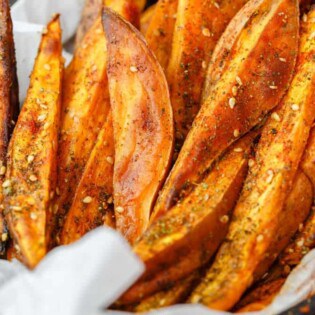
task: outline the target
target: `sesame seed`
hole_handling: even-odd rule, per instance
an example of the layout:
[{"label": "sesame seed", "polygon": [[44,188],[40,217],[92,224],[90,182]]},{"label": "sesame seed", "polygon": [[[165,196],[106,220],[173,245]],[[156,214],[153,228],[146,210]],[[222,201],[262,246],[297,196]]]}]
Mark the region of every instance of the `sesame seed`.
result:
[{"label": "sesame seed", "polygon": [[6,233],[2,233],[1,238],[2,242],[3,242],[7,241],[8,237],[8,234]]},{"label": "sesame seed", "polygon": [[37,218],[38,217],[36,213],[32,212],[30,213],[30,217],[32,220],[36,220]]},{"label": "sesame seed", "polygon": [[90,196],[86,196],[82,201],[83,203],[88,204],[92,202],[92,197]]},{"label": "sesame seed", "polygon": [[237,77],[235,78],[237,83],[241,86],[242,85],[242,81],[240,77],[239,76],[235,76]]},{"label": "sesame seed", "polygon": [[303,22],[307,22],[307,14],[304,14],[302,18]]},{"label": "sesame seed", "polygon": [[50,199],[53,199],[54,197],[54,191],[51,191],[50,194]]},{"label": "sesame seed", "polygon": [[280,61],[285,63],[287,61],[285,60],[287,59],[283,58],[280,57],[279,59]]},{"label": "sesame seed", "polygon": [[238,147],[239,148],[234,148],[234,152],[241,152],[244,150],[242,148]]},{"label": "sesame seed", "polygon": [[267,177],[266,181],[267,183],[271,183],[273,179],[274,175],[274,174],[273,170],[268,170],[267,173]]},{"label": "sesame seed", "polygon": [[101,34],[102,33],[102,29],[98,28],[96,31],[96,34]]},{"label": "sesame seed", "polygon": [[299,228],[298,228],[300,232],[303,230],[304,225],[305,224],[301,223],[299,224]]},{"label": "sesame seed", "polygon": [[235,97],[237,95],[238,91],[238,90],[237,86],[233,86],[232,89],[232,93]]},{"label": "sesame seed", "polygon": [[252,159],[249,159],[248,161],[248,165],[249,167],[253,167],[255,163],[256,162]]},{"label": "sesame seed", "polygon": [[214,2],[214,6],[219,9],[220,7],[218,3],[216,2]]},{"label": "sesame seed", "polygon": [[20,248],[18,244],[14,244],[14,247],[17,252],[20,252]]},{"label": "sesame seed", "polygon": [[47,122],[46,122],[43,127],[45,131],[47,129],[49,129],[47,128],[51,125]]},{"label": "sesame seed", "polygon": [[203,28],[202,30],[202,34],[207,37],[210,37],[211,35],[211,34],[208,28]]},{"label": "sesame seed", "polygon": [[234,137],[238,137],[240,135],[240,131],[237,129],[235,129],[233,133]]},{"label": "sesame seed", "polygon": [[292,104],[291,109],[294,111],[298,111],[300,109],[299,105],[295,104]]},{"label": "sesame seed", "polygon": [[207,66],[206,61],[203,60],[202,63],[202,68],[205,69],[206,69]]},{"label": "sesame seed", "polygon": [[208,201],[209,199],[209,194],[205,194],[203,199],[205,200],[203,201]]},{"label": "sesame seed", "polygon": [[130,69],[130,71],[134,73],[138,72],[138,68],[135,66],[131,66]]},{"label": "sesame seed", "polygon": [[27,159],[28,163],[32,163],[33,162],[35,157],[33,156],[35,155],[28,155]]},{"label": "sesame seed", "polygon": [[304,243],[304,239],[302,239],[296,243],[298,247],[303,247]]},{"label": "sesame seed", "polygon": [[22,207],[18,206],[11,206],[10,208],[15,211],[21,211],[22,209]]},{"label": "sesame seed", "polygon": [[3,188],[7,188],[11,186],[11,181],[9,180],[5,180],[2,185]]},{"label": "sesame seed", "polygon": [[42,122],[47,118],[47,114],[43,114],[38,116],[38,121],[40,122]]},{"label": "sesame seed", "polygon": [[315,38],[315,31],[313,32],[312,32],[309,38],[311,40]]},{"label": "sesame seed", "polygon": [[259,235],[258,235],[256,239],[258,241],[256,242],[261,242],[264,238],[265,237],[261,234]]},{"label": "sesame seed", "polygon": [[112,204],[113,202],[113,198],[111,197],[109,197],[107,201],[108,204]]},{"label": "sesame seed", "polygon": [[56,195],[59,196],[60,195],[60,191],[59,187],[56,187],[55,192],[56,190]]},{"label": "sesame seed", "polygon": [[114,164],[114,160],[113,157],[109,156],[108,157],[107,155],[106,160],[109,164]]},{"label": "sesame seed", "polygon": [[229,105],[232,110],[234,108],[236,103],[236,99],[233,97],[229,99]]},{"label": "sesame seed", "polygon": [[31,176],[30,174],[29,180],[33,182],[36,182],[37,181],[37,177],[36,176],[32,174]]},{"label": "sesame seed", "polygon": [[226,215],[222,215],[224,216],[220,217],[220,222],[225,224],[226,223],[229,221],[229,217]]},{"label": "sesame seed", "polygon": [[50,71],[51,70],[51,66],[49,64],[45,64],[44,67],[45,70]]},{"label": "sesame seed", "polygon": [[5,166],[1,166],[0,169],[0,174],[1,176],[5,175],[6,171],[6,167]]},{"label": "sesame seed", "polygon": [[47,109],[48,107],[48,106],[44,104],[40,104],[40,107],[43,109]]},{"label": "sesame seed", "polygon": [[58,211],[59,207],[56,203],[53,207],[53,211],[55,215]]},{"label": "sesame seed", "polygon": [[44,27],[42,30],[42,34],[44,35],[48,33],[48,31],[47,27]]},{"label": "sesame seed", "polygon": [[115,210],[117,211],[115,212],[122,213],[124,212],[124,208],[120,206],[118,206],[118,208],[117,206]]},{"label": "sesame seed", "polygon": [[278,87],[274,85],[270,85],[269,88],[275,90],[278,88]]},{"label": "sesame seed", "polygon": [[271,118],[276,121],[280,122],[281,120],[280,116],[275,112],[274,111],[271,115]]}]

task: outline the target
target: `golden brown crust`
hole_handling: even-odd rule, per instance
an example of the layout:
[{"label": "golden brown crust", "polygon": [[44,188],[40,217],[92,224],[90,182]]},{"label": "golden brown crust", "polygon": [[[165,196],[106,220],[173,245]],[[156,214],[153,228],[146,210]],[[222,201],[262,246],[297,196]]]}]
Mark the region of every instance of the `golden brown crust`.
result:
[{"label": "golden brown crust", "polygon": [[[292,77],[298,48],[298,32],[299,28],[298,17],[298,6],[297,1],[287,0],[280,0],[275,3],[270,0],[251,0],[238,14],[236,18],[243,17],[248,20],[231,46],[231,50],[225,61],[227,65],[213,88],[213,92],[203,104],[197,116],[175,164],[161,193],[153,215],[152,220],[160,216],[169,209],[190,190],[192,183],[201,182],[204,173],[218,156],[239,137],[258,124],[261,123],[267,112],[277,105],[287,89]],[[249,8],[253,14],[247,19]],[[227,32],[231,32],[228,27]]]},{"label": "golden brown crust", "polygon": [[103,14],[104,29],[107,39],[108,61],[108,76],[115,144],[114,185],[114,196],[115,212],[117,229],[132,243],[139,237],[147,226],[151,209],[159,189],[163,182],[169,167],[173,146],[173,119],[166,80],[163,72],[155,57],[149,50],[140,33],[111,10],[104,9]]},{"label": "golden brown crust", "polygon": [[61,95],[61,86],[63,70],[63,60],[61,56],[62,47],[61,40],[61,31],[58,15],[48,24],[47,33],[43,35],[42,40],[31,78],[29,90],[11,139],[8,154],[8,165],[5,180],[3,184],[5,213],[9,226],[11,236],[14,240],[16,247],[20,250],[23,262],[29,267],[34,268],[46,253],[46,223],[52,212],[50,194],[55,190],[56,178],[56,163]]}]

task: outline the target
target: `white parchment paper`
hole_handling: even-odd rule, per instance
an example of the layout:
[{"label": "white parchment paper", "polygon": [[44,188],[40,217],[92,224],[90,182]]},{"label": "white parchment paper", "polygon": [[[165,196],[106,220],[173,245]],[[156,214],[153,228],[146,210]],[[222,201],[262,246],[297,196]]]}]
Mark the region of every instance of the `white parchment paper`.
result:
[{"label": "white parchment paper", "polygon": [[[128,314],[123,312],[105,311],[106,307],[118,298],[143,272],[144,266],[132,252],[126,241],[116,232],[108,228],[101,227],[91,232],[82,239],[74,244],[66,247],[60,247],[50,252],[34,271],[30,271],[18,262],[0,261],[0,315],[65,315]],[[14,29],[21,102],[25,97],[29,82],[29,78],[37,51],[43,26],[49,21],[52,14],[61,13],[64,43],[74,35],[79,20],[84,0],[20,0],[12,7],[12,16],[14,23]],[[301,263],[291,274],[278,296],[270,306],[262,312],[256,312],[251,314],[267,315],[276,314],[289,308],[315,293],[315,249],[305,257]],[[164,315],[201,315],[230,314],[225,312],[213,311],[198,305],[179,305],[151,312],[149,314]],[[64,56],[68,61],[72,56],[64,51]]]}]

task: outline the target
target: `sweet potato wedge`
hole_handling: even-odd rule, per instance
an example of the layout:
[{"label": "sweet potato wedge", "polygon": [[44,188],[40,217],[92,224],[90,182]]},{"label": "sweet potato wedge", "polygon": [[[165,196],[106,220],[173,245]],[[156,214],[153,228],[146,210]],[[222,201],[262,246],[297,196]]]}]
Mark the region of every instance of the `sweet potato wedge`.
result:
[{"label": "sweet potato wedge", "polygon": [[115,145],[114,186],[114,198],[116,222],[117,229],[132,243],[138,238],[147,227],[151,209],[169,168],[173,147],[173,119],[166,80],[162,69],[154,56],[148,48],[141,35],[132,25],[126,22],[111,10],[103,9],[103,24],[107,40],[108,62],[107,68],[114,133]]},{"label": "sweet potato wedge", "polygon": [[61,99],[61,88],[63,69],[63,60],[61,56],[62,47],[59,17],[55,16],[47,28],[47,33],[43,35],[31,78],[30,87],[11,139],[8,154],[8,162],[6,175],[3,185],[5,214],[10,230],[10,234],[21,253],[22,260],[28,267],[33,268],[42,259],[46,252],[46,220],[51,214],[51,191],[54,191],[56,183],[56,164],[58,137],[59,119]]},{"label": "sweet potato wedge", "polygon": [[[73,60],[65,72],[63,104],[63,108],[61,122],[61,134],[58,165],[58,183],[55,201],[55,220],[49,224],[50,234],[55,234],[55,240],[52,240],[52,246],[60,241],[60,229],[63,225],[65,216],[68,212],[71,206],[75,193],[78,184],[84,171],[84,168],[90,156],[98,135],[104,124],[106,118],[110,111],[108,88],[108,83],[106,71],[106,42],[101,21],[101,17],[99,17],[87,34],[79,48],[76,51]],[[138,12],[132,0],[111,1],[103,0],[105,4],[116,8],[120,14],[133,21],[138,20],[139,16]],[[90,204],[89,211],[90,215],[96,214]],[[90,217],[89,222],[95,220],[99,222],[98,218],[94,218]],[[107,178],[110,174],[103,174]],[[109,142],[113,142],[112,138]],[[93,162],[91,160],[90,167]],[[79,196],[80,192],[76,195]]]},{"label": "sweet potato wedge", "polygon": [[147,312],[156,309],[173,305],[184,301],[187,296],[192,288],[195,282],[198,278],[200,276],[199,272],[195,272],[184,279],[179,281],[169,288],[156,293],[148,298],[143,299],[140,303],[133,307],[127,310],[131,311],[138,313]]},{"label": "sweet potato wedge", "polygon": [[154,16],[156,7],[156,4],[149,6],[141,15],[140,22],[140,29],[142,34],[145,35],[150,24],[153,16]]},{"label": "sweet potato wedge", "polygon": [[108,95],[106,71],[106,43],[104,39],[104,34],[102,30],[101,20],[99,18],[87,34],[82,43],[75,52],[73,59],[69,66],[65,70],[63,85],[63,93],[58,154],[58,181],[54,201],[54,215],[48,223],[48,234],[56,236],[56,239],[51,240],[51,247],[57,241],[59,241],[59,229],[63,224],[64,217],[71,205],[75,192],[76,188],[81,177],[85,166],[93,148],[98,134],[105,121],[110,109],[108,99]]},{"label": "sweet potato wedge", "polygon": [[156,5],[152,18],[145,35],[148,45],[155,55],[163,69],[167,69],[167,65],[168,65],[172,48],[172,42],[174,30],[176,19],[176,15],[178,4],[178,0],[159,0]]},{"label": "sweet potato wedge", "polygon": [[78,239],[92,229],[103,224],[114,227],[115,225],[113,206],[113,185],[114,141],[111,112],[107,118],[106,122],[99,134],[95,145],[87,163],[83,174],[76,191],[72,204],[65,221],[61,236],[61,244],[68,244],[73,242]]},{"label": "sweet potato wedge", "polygon": [[303,172],[299,170],[294,181],[293,187],[285,202],[284,209],[279,215],[279,226],[276,235],[272,241],[268,250],[265,254],[265,258],[260,263],[258,267],[256,268],[254,276],[254,281],[258,280],[267,272],[269,268],[283,250],[289,243],[292,238],[309,215],[313,200],[313,188],[312,184],[308,178]]},{"label": "sweet potato wedge", "polygon": [[[131,21],[137,25],[139,25],[139,12],[143,9],[145,4],[145,0],[91,0],[85,0],[85,3],[80,22],[77,31],[75,41],[75,47],[78,48],[87,33],[96,21],[102,8],[102,4],[106,5],[117,11],[120,14],[124,16],[128,19],[132,16]],[[135,5],[138,7],[135,9]]]},{"label": "sweet potato wedge", "polygon": [[202,183],[198,185],[192,193],[174,207],[164,216],[152,224],[134,248],[135,253],[142,259],[146,266],[146,271],[136,284],[131,287],[120,299],[125,304],[134,302],[170,286],[175,281],[181,279],[208,262],[217,249],[227,233],[229,217],[237,200],[247,173],[247,166],[254,138],[258,133],[251,133],[239,141],[217,164]]},{"label": "sweet potato wedge", "polygon": [[201,101],[201,93],[207,66],[210,60],[212,52],[218,40],[228,24],[233,17],[248,0],[237,0],[232,2],[229,0],[220,1],[220,3],[210,0],[206,1],[202,0],[178,0],[178,4],[177,15],[170,59],[167,70],[167,77],[170,88],[171,103],[173,107],[175,124],[175,140],[177,152],[181,148],[194,119],[199,110]]},{"label": "sweet potato wedge", "polygon": [[[6,157],[8,145],[15,122],[16,122],[19,111],[18,92],[18,85],[16,73],[16,69],[15,52],[9,2],[8,0],[0,0],[0,35],[2,40],[0,42],[0,53],[1,57],[0,64],[0,96],[1,94],[0,103],[0,184],[0,203],[2,203],[2,188],[6,167]],[[7,229],[2,212],[0,214],[0,255],[4,254],[5,250],[5,244],[8,237]]]},{"label": "sweet potato wedge", "polygon": [[295,75],[288,92],[278,108],[272,114],[265,126],[256,153],[256,160],[245,182],[243,190],[234,212],[234,219],[230,226],[226,240],[221,246],[212,266],[201,283],[194,291],[189,300],[194,303],[200,302],[214,309],[227,310],[234,306],[247,288],[252,284],[254,275],[259,265],[263,260],[277,234],[280,222],[281,211],[290,190],[309,135],[310,129],[315,117],[314,99],[315,95],[314,88],[315,80],[314,65],[315,41],[313,37],[314,24],[305,22],[302,27],[298,64]]},{"label": "sweet potato wedge", "polygon": [[[153,214],[152,221],[169,209],[183,196],[190,191],[193,184],[201,181],[204,173],[224,150],[250,129],[261,122],[265,116],[282,98],[291,80],[294,68],[298,46],[299,15],[298,1],[284,0],[251,0],[240,10],[235,19],[240,20],[245,19],[246,23],[239,31],[238,37],[233,35],[234,30],[227,29],[233,41],[229,55],[222,62],[226,63],[221,75],[221,79],[217,81],[210,96],[206,100],[197,116],[175,164],[161,193]],[[224,36],[228,37],[226,32]]]}]

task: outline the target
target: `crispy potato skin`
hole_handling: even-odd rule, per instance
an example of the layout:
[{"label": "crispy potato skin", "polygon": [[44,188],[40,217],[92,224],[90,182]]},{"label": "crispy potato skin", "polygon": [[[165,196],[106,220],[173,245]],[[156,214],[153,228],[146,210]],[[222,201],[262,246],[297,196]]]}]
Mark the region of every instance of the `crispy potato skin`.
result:
[{"label": "crispy potato skin", "polygon": [[57,189],[54,202],[54,216],[48,226],[49,234],[57,234],[57,240],[52,240],[52,246],[55,241],[59,241],[59,229],[63,224],[64,217],[70,207],[78,184],[95,143],[97,136],[105,121],[110,109],[108,98],[107,84],[106,71],[106,43],[104,39],[104,34],[102,30],[101,20],[99,19],[93,26],[87,34],[79,48],[75,52],[74,57],[70,65],[66,68],[63,83],[63,93],[59,144],[58,157],[58,180]]},{"label": "crispy potato skin", "polygon": [[253,132],[240,140],[217,164],[202,183],[198,185],[192,193],[168,212],[165,216],[156,221],[147,231],[135,246],[134,251],[146,265],[146,271],[136,284],[131,287],[121,298],[121,303],[132,303],[170,286],[175,281],[183,278],[208,262],[224,238],[227,232],[229,218],[239,196],[247,171],[248,160],[252,147],[253,140],[258,133]]},{"label": "crispy potato skin", "polygon": [[266,283],[256,288],[244,297],[236,307],[236,313],[259,311],[263,309],[270,304],[276,295],[277,295],[285,281],[284,277],[276,280]]},{"label": "crispy potato skin", "polygon": [[[0,166],[4,169],[6,166],[6,155],[11,134],[19,112],[18,91],[18,85],[16,71],[16,67],[15,52],[10,11],[9,0],[2,0],[0,3],[0,35],[1,39],[0,44],[0,53],[1,57],[0,64],[0,122]],[[7,234],[7,228],[2,213],[0,213],[0,235],[3,236],[3,242],[1,236],[0,241],[0,254],[4,254],[5,250],[5,241]],[[3,198],[2,193],[2,185],[4,178],[3,172],[1,172],[0,179],[0,197],[1,203]]]},{"label": "crispy potato skin", "polygon": [[303,24],[302,28],[301,41],[297,69],[289,90],[280,105],[265,125],[257,150],[255,163],[246,179],[242,193],[234,212],[234,218],[229,230],[226,241],[222,245],[211,268],[202,282],[193,293],[188,301],[195,302],[200,302],[214,309],[226,310],[231,308],[239,299],[244,291],[252,284],[255,272],[273,243],[279,227],[282,210],[288,193],[291,189],[296,172],[303,153],[315,114],[314,103],[315,99],[314,86],[315,82],[314,65],[315,42],[311,35],[314,30],[314,26],[311,22]]},{"label": "crispy potato skin", "polygon": [[[85,36],[96,21],[102,8],[103,0],[86,0],[79,25],[76,34],[75,42],[75,46],[77,49],[82,42]],[[137,26],[139,26],[139,12],[144,8],[145,4],[145,0],[104,0],[104,4],[110,7],[125,17]]]},{"label": "crispy potato skin", "polygon": [[46,252],[46,239],[45,235],[46,223],[51,213],[50,194],[55,188],[56,182],[56,163],[58,135],[63,67],[61,36],[59,17],[55,16],[49,25],[47,34],[43,35],[31,78],[29,90],[11,139],[8,154],[8,163],[4,186],[4,202],[6,218],[9,225],[10,233],[21,252],[22,260],[28,267],[33,268],[42,259]]},{"label": "crispy potato skin", "polygon": [[[110,111],[109,96],[107,87],[108,83],[106,69],[107,50],[106,43],[101,21],[101,17],[98,18],[84,38],[81,44],[75,52],[74,58],[65,71],[63,105],[61,120],[61,134],[58,165],[58,191],[55,200],[55,205],[56,213],[55,220],[49,225],[50,233],[56,235],[51,243],[51,247],[60,242],[60,230],[63,226],[65,217],[71,206],[78,185],[97,139],[99,133],[105,123],[106,118]],[[104,4],[115,8],[122,15],[127,19],[131,20],[138,23],[139,15],[137,7],[129,0],[115,1],[103,0]],[[99,222],[98,218],[91,218],[95,213],[95,208],[89,207],[90,222],[94,220]],[[87,226],[83,228],[82,232],[88,228]],[[109,174],[103,174],[106,178]],[[90,161],[90,166],[94,162]],[[72,227],[76,229],[79,227]]]},{"label": "crispy potato skin", "polygon": [[149,7],[141,14],[140,23],[140,30],[143,35],[145,35],[149,26],[153,16],[154,16],[156,8],[157,5],[155,4]]},{"label": "crispy potato skin", "polygon": [[173,37],[172,49],[169,63],[167,69],[167,77],[170,88],[170,93],[174,114],[175,126],[176,150],[179,151],[192,125],[194,119],[199,110],[201,101],[201,93],[207,66],[209,62],[214,48],[218,40],[228,24],[233,17],[248,0],[221,0],[219,6],[215,1],[209,0],[178,0],[178,7],[176,17],[175,31]]},{"label": "crispy potato skin", "polygon": [[155,55],[160,64],[165,71],[169,62],[172,49],[172,43],[175,24],[176,20],[176,16],[178,4],[178,0],[159,0],[156,5],[155,9],[146,33],[145,36],[148,45]]},{"label": "crispy potato skin", "polygon": [[[245,19],[247,22],[236,37],[232,35],[234,31],[228,27],[226,31],[230,33],[233,41],[229,55],[223,61],[226,65],[210,96],[205,100],[197,116],[159,198],[152,217],[152,221],[162,215],[190,190],[192,183],[201,182],[204,173],[218,156],[240,136],[262,121],[268,111],[277,105],[287,89],[293,73],[298,46],[299,14],[297,1],[287,0],[251,0],[237,14],[236,19]],[[266,46],[266,42],[271,44]],[[233,92],[236,88],[237,93]]]},{"label": "crispy potato skin", "polygon": [[61,235],[61,244],[68,244],[73,242],[78,239],[89,231],[105,223],[106,225],[115,227],[113,207],[113,186],[114,140],[111,112],[98,136],[96,143],[89,158],[75,194],[73,202],[67,216]]},{"label": "crispy potato skin", "polygon": [[138,238],[147,227],[150,213],[158,191],[163,182],[169,168],[173,147],[173,119],[166,80],[163,72],[155,57],[150,51],[138,31],[112,11],[104,8],[103,15],[104,28],[107,39],[108,61],[108,75],[115,144],[114,187],[114,196],[115,212],[117,229],[132,243]]},{"label": "crispy potato skin", "polygon": [[158,292],[153,295],[143,299],[138,304],[124,308],[125,311],[130,311],[138,313],[147,312],[164,307],[170,306],[184,301],[187,296],[191,290],[193,286],[200,276],[200,272],[196,271],[190,275],[186,278],[179,281],[174,284],[166,289]]},{"label": "crispy potato skin", "polygon": [[279,226],[276,235],[272,241],[268,250],[265,255],[265,259],[262,260],[256,270],[254,276],[255,281],[260,279],[268,270],[279,254],[288,244],[293,236],[298,231],[300,224],[305,221],[310,212],[313,200],[313,187],[307,176],[303,172],[299,170],[294,181],[293,187],[285,202],[284,209],[279,215]]}]

